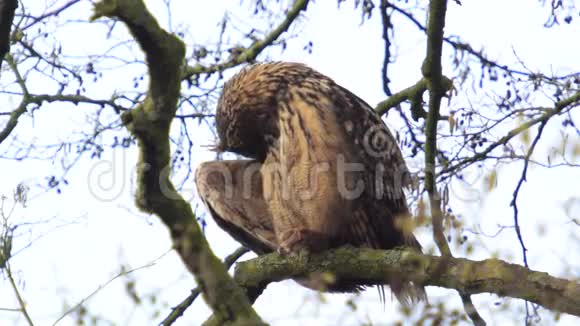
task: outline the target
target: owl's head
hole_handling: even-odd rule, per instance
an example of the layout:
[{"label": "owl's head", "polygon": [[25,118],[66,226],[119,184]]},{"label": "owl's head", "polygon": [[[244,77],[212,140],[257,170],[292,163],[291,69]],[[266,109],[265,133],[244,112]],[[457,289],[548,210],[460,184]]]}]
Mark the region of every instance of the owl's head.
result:
[{"label": "owl's head", "polygon": [[216,121],[219,140],[216,150],[222,152],[226,151],[236,153],[253,159],[262,160],[266,157],[268,151],[278,138],[279,134],[277,122],[277,96],[283,86],[269,74],[263,71],[264,65],[259,64],[250,66],[242,70],[227,82],[225,84],[217,106]]}]

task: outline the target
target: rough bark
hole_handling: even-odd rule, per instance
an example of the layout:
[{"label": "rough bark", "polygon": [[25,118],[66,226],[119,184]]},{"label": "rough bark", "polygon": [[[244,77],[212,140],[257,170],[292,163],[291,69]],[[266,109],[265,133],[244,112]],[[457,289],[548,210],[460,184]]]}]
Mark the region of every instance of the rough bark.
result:
[{"label": "rough bark", "polygon": [[224,325],[259,325],[263,323],[252,307],[247,297],[227,272],[227,268],[212,252],[203,234],[189,203],[182,198],[169,179],[170,153],[169,130],[177,108],[185,49],[183,42],[161,28],[145,6],[142,0],[105,0],[95,4],[93,20],[103,16],[120,19],[124,23],[144,51],[149,71],[150,84],[146,98],[141,104],[122,115],[123,123],[138,140],[140,154],[137,176],[136,202],[138,207],[144,211],[156,214],[169,229],[176,250],[202,290],[204,299]]},{"label": "rough bark", "polygon": [[394,275],[427,286],[435,286],[454,289],[466,294],[491,293],[501,296],[524,299],[541,305],[548,309],[574,315],[580,316],[580,282],[555,277],[543,272],[535,271],[497,259],[488,259],[481,261],[475,261],[459,258],[423,255],[411,250],[392,250],[386,251],[356,248],[339,248],[339,249],[305,257],[295,256],[283,257],[273,254],[238,263],[235,269],[235,280],[244,287],[254,301],[269,283],[306,275],[316,275],[322,273],[329,273],[337,278],[350,278],[385,284]]},{"label": "rough bark", "polygon": [[2,0],[0,3],[0,67],[1,67],[4,57],[10,50],[10,40],[11,28],[14,17],[15,12],[18,6],[18,0]]}]

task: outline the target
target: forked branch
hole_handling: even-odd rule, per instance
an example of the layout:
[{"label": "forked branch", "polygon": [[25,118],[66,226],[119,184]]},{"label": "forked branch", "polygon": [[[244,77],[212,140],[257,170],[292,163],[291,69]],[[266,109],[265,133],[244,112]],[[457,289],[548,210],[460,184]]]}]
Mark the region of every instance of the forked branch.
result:
[{"label": "forked branch", "polygon": [[214,255],[197,222],[191,206],[177,191],[169,179],[170,159],[169,129],[176,112],[180,89],[182,66],[185,55],[185,47],[182,41],[162,29],[141,0],[103,0],[95,5],[93,19],[104,16],[118,19],[125,23],[145,54],[149,72],[150,82],[147,95],[143,102],[132,109],[123,113],[122,120],[124,124],[138,140],[140,154],[137,176],[136,204],[140,209],[157,215],[169,229],[176,250],[202,290],[204,299],[221,321],[221,325],[259,325],[263,323],[252,307],[242,289],[236,284],[228,273],[226,266]]}]

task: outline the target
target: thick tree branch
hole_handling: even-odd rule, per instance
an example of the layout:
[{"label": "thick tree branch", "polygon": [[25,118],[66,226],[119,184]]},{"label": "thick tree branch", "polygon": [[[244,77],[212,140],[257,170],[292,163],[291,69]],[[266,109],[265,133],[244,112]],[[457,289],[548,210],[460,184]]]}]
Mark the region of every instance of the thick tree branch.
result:
[{"label": "thick tree branch", "polygon": [[221,321],[222,325],[259,325],[263,324],[240,287],[236,284],[228,273],[226,267],[213,253],[199,226],[189,203],[183,199],[169,180],[170,154],[169,129],[176,112],[180,88],[182,65],[185,55],[185,47],[181,40],[163,30],[145,6],[142,0],[103,0],[95,5],[93,19],[105,16],[119,19],[125,23],[144,52],[149,70],[149,89],[145,100],[136,107],[122,115],[123,122],[137,139],[139,144],[140,154],[137,176],[136,204],[140,209],[158,215],[169,229],[176,250],[202,290],[204,299]]},{"label": "thick tree branch", "polygon": [[11,28],[13,21],[15,12],[18,6],[18,0],[4,0],[0,2],[0,69],[2,64],[4,57],[10,50],[10,42]]},{"label": "thick tree branch", "polygon": [[[429,6],[427,29],[427,52],[422,67],[422,72],[429,90],[429,108],[426,119],[425,164],[425,177],[424,186],[429,196],[431,214],[434,239],[443,257],[453,257],[443,232],[443,214],[441,206],[441,199],[436,184],[437,127],[440,116],[440,110],[441,100],[449,88],[443,75],[441,62],[444,34],[445,20],[447,8],[447,0],[431,0]],[[462,290],[458,290],[466,312],[475,325],[485,325],[485,322],[478,313],[468,293]]]},{"label": "thick tree branch", "polygon": [[429,195],[433,225],[433,234],[438,247],[443,256],[451,256],[451,252],[443,233],[441,204],[439,195],[436,186],[436,173],[435,168],[436,164],[437,134],[437,126],[439,115],[441,100],[445,94],[446,90],[442,82],[442,68],[441,63],[443,32],[445,21],[447,0],[431,0],[429,8],[429,14],[427,36],[427,53],[422,68],[423,75],[427,83],[428,88],[430,92],[425,134],[426,135],[425,150],[425,182],[424,186]]},{"label": "thick tree branch", "polygon": [[412,250],[393,250],[385,251],[369,249],[343,247],[338,249],[312,255],[305,259],[297,255],[284,257],[273,254],[263,256],[236,264],[235,278],[238,283],[246,288],[248,293],[259,293],[270,283],[303,276],[324,273],[330,273],[337,278],[361,280],[368,283],[387,284],[393,275],[420,284],[449,288],[467,294],[492,293],[503,296],[528,300],[553,310],[580,316],[580,282],[558,278],[545,273],[531,270],[519,265],[496,259],[489,259],[481,261],[473,261],[461,258],[431,256],[420,254]]}]

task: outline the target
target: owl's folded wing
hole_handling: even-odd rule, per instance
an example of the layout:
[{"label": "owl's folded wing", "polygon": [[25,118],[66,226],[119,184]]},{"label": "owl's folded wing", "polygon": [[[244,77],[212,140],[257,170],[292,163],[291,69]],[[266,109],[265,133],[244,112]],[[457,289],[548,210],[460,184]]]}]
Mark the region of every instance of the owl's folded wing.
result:
[{"label": "owl's folded wing", "polygon": [[196,172],[196,184],[198,192],[216,223],[236,240],[259,255],[275,251],[278,246],[273,228],[271,215],[263,199],[261,188],[261,180],[259,172],[254,172],[258,162],[249,160],[238,160],[234,161],[216,161],[201,163]]}]

